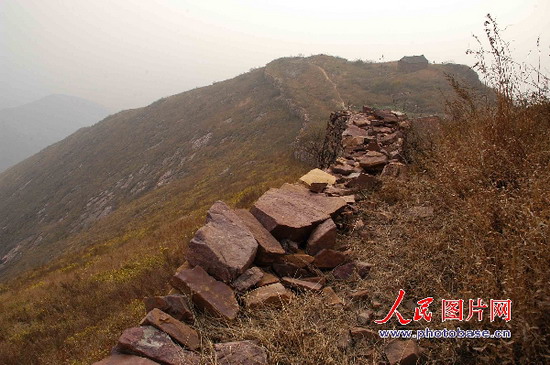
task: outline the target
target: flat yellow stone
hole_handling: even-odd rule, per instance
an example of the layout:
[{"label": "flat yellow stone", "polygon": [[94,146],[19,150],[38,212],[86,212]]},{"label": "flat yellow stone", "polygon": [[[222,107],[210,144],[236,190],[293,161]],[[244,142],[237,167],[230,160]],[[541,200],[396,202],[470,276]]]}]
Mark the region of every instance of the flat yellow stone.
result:
[{"label": "flat yellow stone", "polygon": [[307,186],[311,190],[315,192],[319,192],[323,190],[327,185],[332,185],[336,183],[336,177],[326,172],[317,168],[310,171],[305,175],[300,178],[299,181]]}]

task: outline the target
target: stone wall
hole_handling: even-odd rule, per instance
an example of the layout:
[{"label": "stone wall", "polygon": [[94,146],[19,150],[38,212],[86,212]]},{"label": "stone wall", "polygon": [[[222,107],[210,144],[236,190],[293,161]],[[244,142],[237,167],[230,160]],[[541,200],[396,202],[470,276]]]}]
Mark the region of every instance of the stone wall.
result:
[{"label": "stone wall", "polygon": [[[95,364],[200,364],[215,359],[217,364],[227,365],[268,364],[267,352],[258,344],[247,339],[236,339],[232,342],[215,344],[213,355],[201,346],[201,337],[208,337],[207,333],[199,334],[193,326],[195,313],[205,312],[221,321],[232,321],[239,316],[241,305],[256,310],[268,307],[280,306],[306,291],[321,292],[329,305],[343,306],[343,301],[331,286],[326,286],[328,276],[334,280],[347,280],[357,276],[364,278],[368,276],[371,265],[356,259],[354,253],[336,244],[337,231],[347,229],[343,216],[351,215],[356,211],[355,204],[362,196],[361,192],[379,187],[385,178],[405,178],[406,170],[402,156],[403,140],[409,124],[404,115],[386,110],[374,110],[364,106],[362,114],[344,111],[332,113],[327,129],[322,170],[316,169],[301,177],[297,183],[270,189],[258,199],[250,210],[232,209],[220,201],[214,203],[207,213],[205,225],[198,230],[188,246],[186,261],[177,271],[170,282],[176,293],[144,299],[146,315],[139,325],[123,332],[110,356]],[[413,349],[405,353],[398,345],[401,355],[416,357],[416,347],[407,342],[406,347]]]}]

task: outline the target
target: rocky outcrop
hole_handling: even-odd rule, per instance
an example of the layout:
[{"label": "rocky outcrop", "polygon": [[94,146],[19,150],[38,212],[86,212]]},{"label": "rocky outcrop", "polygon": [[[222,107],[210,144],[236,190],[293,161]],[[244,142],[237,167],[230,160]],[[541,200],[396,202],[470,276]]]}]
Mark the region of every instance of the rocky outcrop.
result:
[{"label": "rocky outcrop", "polygon": [[198,308],[215,316],[230,320],[235,319],[239,311],[239,306],[236,300],[233,290],[227,285],[220,281],[218,281],[206,273],[206,271],[199,266],[192,269],[187,269],[179,271],[172,279],[171,284],[177,289],[185,293],[189,294],[193,302]]},{"label": "rocky outcrop", "polygon": [[244,298],[244,302],[247,307],[252,308],[256,308],[268,306],[272,306],[279,307],[283,304],[291,300],[293,296],[292,292],[287,289],[280,283],[276,283],[269,285],[263,286],[248,293]]},{"label": "rocky outcrop", "polygon": [[317,226],[308,239],[307,243],[306,250],[309,254],[315,255],[324,249],[330,249],[334,247],[336,243],[336,226],[333,220],[329,218],[318,226]]},{"label": "rocky outcrop", "polygon": [[293,191],[286,189],[271,189],[261,197],[260,197],[251,210],[252,214],[256,217],[273,236],[278,239],[289,239],[295,241],[302,241],[306,240],[313,229],[322,222],[328,219],[346,205],[345,199],[334,197],[319,196],[313,199],[307,194],[297,191]]},{"label": "rocky outcrop", "polygon": [[198,333],[194,329],[156,308],[149,312],[139,325],[145,326],[153,326],[167,334],[181,345],[191,350],[198,350],[200,346],[200,339]]},{"label": "rocky outcrop", "polygon": [[242,220],[223,202],[217,202],[209,209],[207,217],[207,224],[198,230],[195,236],[188,245],[187,261],[194,266],[200,266],[217,279],[226,282],[231,282],[252,265],[258,248],[258,243]]},{"label": "rocky outcrop", "polygon": [[180,365],[185,364],[200,365],[200,356],[195,353],[185,350],[173,342],[166,333],[151,326],[142,326],[128,329],[124,331],[118,341],[117,350],[123,352],[130,354],[135,354],[146,357],[162,364],[169,365]]},{"label": "rocky outcrop", "polygon": [[151,312],[155,307],[166,313],[181,321],[192,323],[194,322],[194,316],[187,303],[187,299],[184,295],[178,294],[174,294],[165,296],[147,297],[143,299],[144,303],[146,312]]},{"label": "rocky outcrop", "polygon": [[285,251],[281,245],[267,230],[248,210],[243,209],[239,209],[234,211],[244,223],[258,243],[258,251],[256,257],[255,262],[261,265],[274,262],[277,258],[285,253]]}]

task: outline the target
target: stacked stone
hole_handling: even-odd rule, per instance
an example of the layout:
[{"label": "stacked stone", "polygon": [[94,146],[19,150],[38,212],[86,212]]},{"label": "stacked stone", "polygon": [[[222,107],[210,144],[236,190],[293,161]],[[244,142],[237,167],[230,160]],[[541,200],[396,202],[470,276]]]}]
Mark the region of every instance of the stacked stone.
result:
[{"label": "stacked stone", "polygon": [[[282,306],[304,291],[321,292],[329,305],[343,305],[342,301],[330,286],[326,287],[327,277],[336,280],[345,280],[355,277],[365,278],[372,266],[353,258],[353,253],[337,245],[335,219],[344,213],[353,211],[357,193],[380,183],[378,175],[401,177],[405,170],[402,162],[403,132],[407,122],[403,116],[395,113],[364,108],[363,113],[342,112],[335,118],[340,148],[332,147],[341,156],[326,170],[315,169],[303,176],[297,184],[285,184],[281,187],[271,189],[261,196],[250,210],[232,209],[219,200],[208,211],[205,225],[198,230],[188,246],[186,257],[187,263],[178,269],[170,283],[180,293],[144,299],[147,314],[138,327],[125,330],[111,356],[95,364],[200,364],[201,338],[193,327],[194,317],[190,302],[198,310],[225,321],[232,321],[237,317],[242,305],[254,309]],[[252,341],[238,341],[214,345],[216,363],[227,365],[268,364],[265,350]]]}]

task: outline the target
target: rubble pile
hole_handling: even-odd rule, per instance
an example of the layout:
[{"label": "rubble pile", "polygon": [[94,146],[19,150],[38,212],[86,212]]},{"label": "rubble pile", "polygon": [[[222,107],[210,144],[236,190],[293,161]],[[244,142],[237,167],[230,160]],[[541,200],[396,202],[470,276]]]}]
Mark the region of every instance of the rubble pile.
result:
[{"label": "rubble pile", "polygon": [[[371,264],[356,259],[353,252],[339,246],[337,241],[338,221],[342,215],[353,214],[356,201],[362,198],[363,191],[380,187],[385,177],[403,178],[407,172],[403,157],[404,136],[410,123],[403,114],[386,110],[375,110],[364,106],[362,114],[345,111],[334,113],[328,126],[323,157],[326,163],[323,170],[315,169],[300,178],[297,183],[270,189],[257,200],[250,210],[232,209],[221,201],[215,202],[207,213],[206,224],[198,230],[189,244],[186,256],[187,262],[178,269],[170,283],[178,293],[159,297],[145,298],[144,302],[147,313],[139,326],[125,330],[109,357],[95,364],[201,364],[201,334],[193,328],[194,318],[192,306],[199,312],[205,312],[224,321],[231,321],[238,317],[242,305],[253,310],[281,306],[306,291],[319,292],[328,305],[343,306],[344,301],[331,286],[326,286],[327,280],[349,280],[354,277],[367,278]],[[232,342],[215,344],[213,356],[217,364],[234,365],[268,364],[267,352],[257,343],[243,338]],[[413,343],[403,342],[388,346],[388,359],[392,364],[417,359],[418,350]],[[350,330],[351,337],[373,336],[372,330],[359,327]],[[352,299],[360,299],[367,294],[359,292]]]}]

